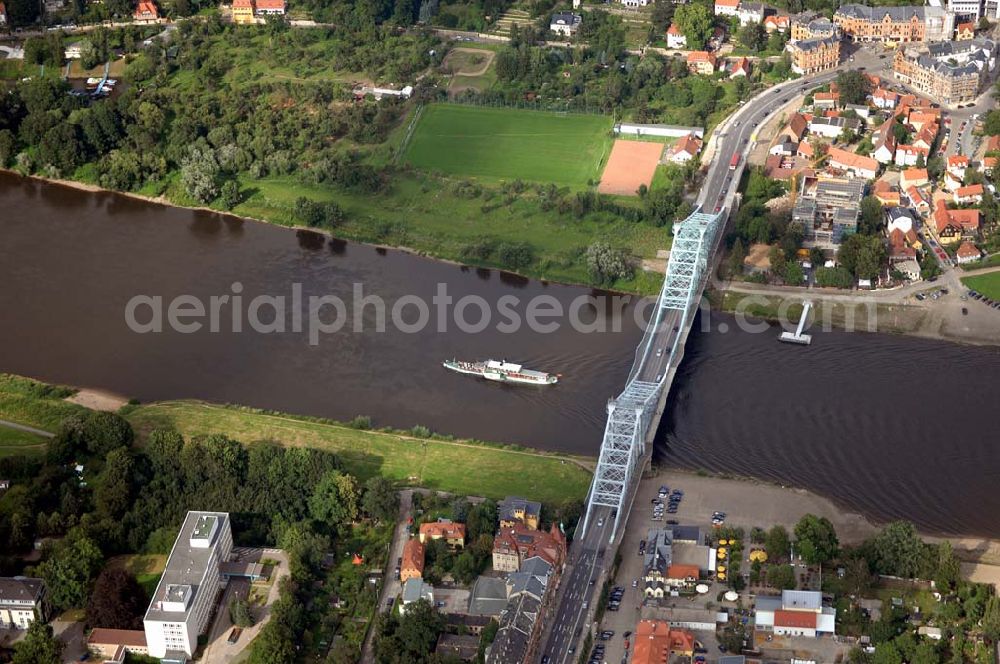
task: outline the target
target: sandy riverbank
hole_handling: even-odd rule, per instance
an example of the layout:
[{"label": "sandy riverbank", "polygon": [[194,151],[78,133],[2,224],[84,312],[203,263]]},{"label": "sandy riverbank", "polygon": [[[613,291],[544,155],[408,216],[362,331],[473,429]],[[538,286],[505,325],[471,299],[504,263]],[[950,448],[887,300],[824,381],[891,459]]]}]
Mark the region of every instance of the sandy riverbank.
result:
[{"label": "sandy riverbank", "polygon": [[[704,526],[711,523],[712,512],[719,510],[727,512],[727,523],[749,530],[754,527],[768,528],[779,523],[791,531],[802,516],[809,513],[828,518],[834,526],[842,544],[856,545],[876,534],[882,526],[863,515],[849,511],[831,500],[806,490],[776,485],[748,478],[733,478],[700,474],[674,469],[659,469],[655,474],[644,478],[631,515],[628,530],[637,529],[643,534],[654,522],[650,521],[650,498],[661,484],[684,491],[683,505],[675,517],[682,523]],[[979,537],[942,537],[935,534],[921,533],[927,541],[937,542],[949,539],[963,562],[963,571],[973,580],[1000,586],[1000,541]]]},{"label": "sandy riverbank", "polygon": [[86,388],[78,390],[75,394],[65,399],[66,401],[80,405],[92,410],[112,412],[115,412],[128,403],[128,399],[120,395],[104,390]]}]

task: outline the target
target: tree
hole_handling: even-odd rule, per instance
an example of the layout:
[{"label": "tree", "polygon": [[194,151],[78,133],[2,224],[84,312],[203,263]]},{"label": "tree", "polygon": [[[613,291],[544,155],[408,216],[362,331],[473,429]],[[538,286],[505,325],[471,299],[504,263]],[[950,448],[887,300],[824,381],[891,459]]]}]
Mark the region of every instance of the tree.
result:
[{"label": "tree", "polygon": [[689,3],[676,8],[674,15],[674,20],[687,39],[689,49],[702,49],[711,36],[713,28],[713,17],[708,5],[697,3]]},{"label": "tree", "polygon": [[227,180],[222,186],[220,193],[224,205],[226,209],[231,209],[237,206],[242,200],[242,198],[238,182],[235,180]]},{"label": "tree", "polygon": [[875,569],[878,573],[906,578],[916,577],[923,567],[925,560],[925,545],[918,535],[914,525],[906,521],[897,521],[889,524],[871,541]]},{"label": "tree", "polygon": [[216,180],[220,169],[212,150],[208,145],[191,145],[188,154],[183,160],[181,166],[181,180],[188,194],[201,203],[207,203],[213,200],[219,193],[219,188]]},{"label": "tree", "polygon": [[65,609],[84,606],[90,590],[91,582],[103,563],[103,557],[99,548],[90,538],[76,531],[71,531],[70,535],[55,545],[50,554],[37,568],[38,575],[45,580],[52,604],[59,609]]},{"label": "tree", "polygon": [[12,664],[61,664],[63,644],[54,637],[52,627],[40,620],[34,620],[28,627],[25,637],[15,645],[15,649]]},{"label": "tree", "polygon": [[848,595],[856,596],[860,596],[867,592],[873,585],[873,578],[870,570],[868,561],[864,558],[859,556],[848,560],[845,564],[845,590]]},{"label": "tree", "polygon": [[856,70],[848,70],[837,75],[837,88],[840,95],[841,104],[863,104],[871,92],[871,82],[865,74]]},{"label": "tree", "polygon": [[633,269],[623,251],[613,248],[607,242],[595,242],[588,247],[586,254],[586,261],[591,278],[598,284],[609,284],[621,279],[626,279],[632,276]]},{"label": "tree", "polygon": [[138,583],[134,576],[121,567],[107,567],[98,575],[88,601],[86,611],[87,622],[89,626],[116,629],[142,629],[142,619],[148,601],[142,588]]},{"label": "tree", "polygon": [[359,492],[356,481],[353,476],[344,474],[338,471],[330,471],[323,476],[314,489],[309,501],[310,516],[317,521],[326,523],[328,527],[336,530],[348,525],[357,518],[358,510]]},{"label": "tree", "polygon": [[891,641],[877,644],[872,660],[872,664],[902,664],[903,660],[901,655]]},{"label": "tree", "polygon": [[885,225],[885,217],[882,204],[875,196],[869,195],[862,198],[860,209],[860,216],[859,233],[867,235],[873,235],[881,232]]},{"label": "tree", "polygon": [[389,521],[395,517],[399,508],[398,494],[392,482],[386,478],[380,476],[376,476],[369,479],[365,484],[361,507],[363,511],[373,518],[379,521]]},{"label": "tree", "polygon": [[764,541],[766,553],[770,562],[777,562],[788,558],[790,553],[790,541],[789,534],[783,525],[775,525],[768,531]]},{"label": "tree", "polygon": [[229,605],[230,618],[234,625],[243,628],[248,628],[254,624],[254,620],[248,602],[244,599],[234,598]]},{"label": "tree", "polygon": [[118,448],[107,454],[105,466],[101,474],[99,483],[95,492],[95,501],[98,508],[103,514],[113,519],[120,519],[132,505],[132,478],[134,474],[134,465],[132,456],[127,448]]},{"label": "tree", "polygon": [[938,549],[937,568],[935,574],[935,583],[941,592],[945,592],[955,586],[960,578],[960,562],[954,553],[951,542],[946,540],[938,545]]},{"label": "tree", "polygon": [[109,412],[96,411],[87,415],[83,422],[82,437],[86,444],[87,451],[95,456],[104,457],[113,450],[120,447],[127,447],[133,442],[134,434],[129,422],[119,415]]},{"label": "tree", "polygon": [[794,532],[796,538],[795,551],[800,556],[809,564],[821,564],[828,561],[834,557],[838,551],[839,543],[832,523],[825,517],[818,517],[812,514],[805,514],[796,525]]},{"label": "tree", "polygon": [[797,583],[793,566],[785,564],[786,565],[770,565],[767,570],[767,582],[772,588],[786,590],[796,589]]},{"label": "tree", "polygon": [[751,22],[740,28],[737,34],[737,40],[746,48],[753,51],[758,51],[764,48],[767,42],[767,35],[765,30],[759,22]]}]

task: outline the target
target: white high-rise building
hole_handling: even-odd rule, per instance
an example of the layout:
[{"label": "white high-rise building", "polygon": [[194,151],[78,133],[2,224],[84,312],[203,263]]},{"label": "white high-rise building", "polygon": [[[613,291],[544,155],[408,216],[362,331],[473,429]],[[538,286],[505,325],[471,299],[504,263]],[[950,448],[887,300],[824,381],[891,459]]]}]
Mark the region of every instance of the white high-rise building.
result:
[{"label": "white high-rise building", "polygon": [[163,664],[185,664],[197,648],[198,636],[206,630],[220,584],[220,563],[228,561],[232,548],[232,537],[228,513],[192,511],[187,514],[167,561],[164,573],[157,587],[143,621],[149,655],[160,659]]}]

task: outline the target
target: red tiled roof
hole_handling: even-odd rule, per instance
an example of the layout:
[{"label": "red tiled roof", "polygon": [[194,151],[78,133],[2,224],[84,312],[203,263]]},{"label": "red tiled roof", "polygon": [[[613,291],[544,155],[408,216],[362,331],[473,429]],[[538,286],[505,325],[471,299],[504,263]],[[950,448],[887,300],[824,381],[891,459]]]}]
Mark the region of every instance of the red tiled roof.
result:
[{"label": "red tiled roof", "polygon": [[158,19],[158,11],[154,3],[148,0],[140,0],[133,15],[137,18],[140,18],[148,15]]},{"label": "red tiled roof", "polygon": [[902,176],[909,182],[924,180],[928,180],[929,177],[927,169],[917,168],[911,168],[903,171]]},{"label": "red tiled roof", "polygon": [[682,34],[679,28],[676,23],[671,23],[671,24],[667,31],[667,34],[678,36]]},{"label": "red tiled roof", "polygon": [[795,611],[779,610],[775,611],[774,622],[775,627],[802,628],[806,628],[815,629],[817,624],[817,614],[812,612],[802,611]]},{"label": "red tiled roof", "polygon": [[987,140],[986,147],[986,151],[989,152],[1000,151],[1000,135],[992,135]]},{"label": "red tiled roof", "polygon": [[706,51],[691,51],[687,57],[687,61],[689,64],[694,63],[706,62],[711,63],[714,67],[716,60],[715,56]]},{"label": "red tiled roof", "polygon": [[244,9],[253,9],[254,7],[253,0],[233,0],[232,6],[235,10],[237,8]]},{"label": "red tiled roof", "polygon": [[955,155],[948,157],[947,161],[948,167],[959,166],[968,166],[970,161],[968,157],[963,155]]},{"label": "red tiled roof", "polygon": [[715,6],[737,8],[739,4],[740,0],[715,0]]},{"label": "red tiled roof", "polygon": [[698,579],[699,577],[700,571],[697,565],[683,564],[670,564],[667,570],[667,578],[672,579],[682,579],[691,578]]},{"label": "red tiled roof", "polygon": [[671,652],[680,653],[691,653],[694,648],[694,637],[692,633],[686,630],[672,629],[668,622],[659,620],[641,620],[636,627],[632,660],[632,664],[663,664],[669,660]]},{"label": "red tiled roof", "polygon": [[401,570],[414,570],[421,574],[424,568],[425,554],[425,545],[420,542],[418,538],[411,538],[404,543],[402,554]]},{"label": "red tiled roof", "polygon": [[831,147],[828,151],[830,161],[845,167],[858,170],[873,171],[877,171],[879,166],[878,162],[874,159],[853,153],[842,149]]},{"label": "red tiled roof", "polygon": [[981,252],[971,241],[964,241],[957,250],[956,255],[960,257],[981,257]]},{"label": "red tiled roof", "polygon": [[286,5],[285,0],[256,0],[256,6],[258,10],[279,10],[284,11]]},{"label": "red tiled roof", "polygon": [[955,194],[960,198],[974,196],[982,196],[984,193],[984,189],[982,184],[976,184],[957,188]]},{"label": "red tiled roof", "polygon": [[935,227],[939,232],[950,226],[963,229],[973,231],[978,229],[980,224],[980,211],[975,209],[965,210],[949,210],[946,206],[944,200],[938,200],[937,206],[934,212]]},{"label": "red tiled roof", "polygon": [[419,535],[434,538],[459,539],[464,541],[465,537],[465,524],[459,523],[437,522],[420,524]]},{"label": "red tiled roof", "polygon": [[678,154],[682,152],[685,152],[693,156],[699,152],[702,146],[702,142],[697,137],[692,134],[689,134],[678,141],[671,151],[671,154]]}]

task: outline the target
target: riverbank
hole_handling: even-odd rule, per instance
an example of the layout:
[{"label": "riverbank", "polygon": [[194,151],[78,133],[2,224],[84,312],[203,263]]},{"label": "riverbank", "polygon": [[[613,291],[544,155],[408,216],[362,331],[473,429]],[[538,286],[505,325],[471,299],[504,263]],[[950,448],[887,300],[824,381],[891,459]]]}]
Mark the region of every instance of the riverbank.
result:
[{"label": "riverbank", "polygon": [[[713,308],[729,314],[742,314],[782,325],[787,329],[794,329],[801,315],[803,300],[813,301],[813,312],[810,319],[812,329],[836,329],[851,332],[886,333],[972,345],[991,346],[1000,345],[1000,327],[997,323],[997,312],[978,303],[959,300],[958,292],[952,292],[936,301],[926,300],[922,303],[885,303],[846,294],[803,292],[778,295],[774,294],[712,290],[708,296]],[[930,291],[937,290],[938,285],[929,283],[922,290]],[[968,313],[961,314],[963,307]]]},{"label": "riverbank", "polygon": [[[857,545],[878,533],[882,525],[829,499],[804,489],[777,485],[750,478],[740,478],[674,469],[659,468],[642,479],[647,493],[655,494],[656,488],[662,484],[685,491],[682,506],[676,517],[681,523],[710,524],[714,510],[726,511],[726,523],[749,531],[755,527],[769,528],[774,525],[782,525],[791,533],[801,517],[808,513],[827,518],[834,526],[842,545]],[[950,541],[963,564],[963,571],[969,580],[1000,585],[1000,540],[962,536],[945,536],[924,531],[920,534],[928,542]],[[649,501],[636,502],[637,512],[631,516],[628,528],[637,530],[643,537],[649,525]]]},{"label": "riverbank", "polygon": [[[406,484],[463,495],[477,495],[497,499],[510,495],[524,495],[554,505],[584,498],[591,478],[593,459],[442,436],[416,426],[412,431],[370,430],[362,417],[352,424],[195,401],[174,401],[147,404],[129,404],[119,411],[134,426],[140,446],[151,431],[158,428],[175,429],[188,439],[221,433],[245,444],[271,441],[285,446],[324,449],[336,454],[349,472],[364,480],[377,474]],[[106,408],[115,397],[103,392],[98,399],[92,389],[78,392],[69,387],[53,386],[22,377],[0,374],[0,419],[53,432],[63,417],[84,412],[83,402]],[[14,449],[17,444],[38,446],[38,437],[25,433],[17,441],[0,438],[0,447]]]},{"label": "riverbank", "polygon": [[[526,185],[517,194],[495,189],[488,185],[409,170],[398,172],[386,191],[377,196],[307,183],[289,177],[241,178],[239,182],[243,200],[231,209],[196,204],[183,190],[174,175],[145,192],[110,190],[86,179],[52,178],[1,168],[0,173],[95,194],[114,194],[156,205],[221,215],[279,227],[322,234],[327,237],[405,253],[457,265],[501,270],[515,276],[559,284],[594,287],[585,260],[586,248],[595,241],[607,241],[634,256],[639,264],[671,245],[668,230],[643,223],[627,221],[609,212],[591,212],[577,218],[542,204],[542,186]],[[335,203],[345,211],[345,219],[332,230],[305,226],[295,215],[296,202],[303,198],[316,203]],[[652,296],[659,291],[663,275],[639,268],[632,277],[601,286],[609,291]],[[626,207],[640,205],[639,199],[626,198],[619,202]],[[523,246],[529,246],[527,261],[519,252]],[[91,172],[83,168],[77,173],[89,177]]]}]

